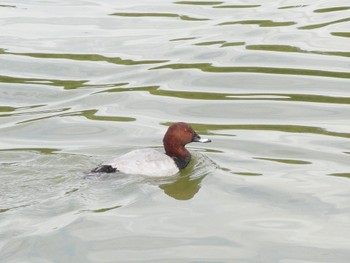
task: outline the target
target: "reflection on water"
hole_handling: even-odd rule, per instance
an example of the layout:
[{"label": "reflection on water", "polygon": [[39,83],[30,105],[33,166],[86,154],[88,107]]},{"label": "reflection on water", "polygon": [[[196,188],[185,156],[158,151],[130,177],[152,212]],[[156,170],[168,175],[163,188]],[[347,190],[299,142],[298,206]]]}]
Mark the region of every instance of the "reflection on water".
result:
[{"label": "reflection on water", "polygon": [[337,7],[331,8],[327,8],[317,9],[313,11],[316,13],[323,13],[334,12],[338,11],[349,10],[350,8],[349,6],[345,6],[343,7]]},{"label": "reflection on water", "polygon": [[115,64],[128,65],[156,64],[164,62],[168,62],[165,60],[152,60],[138,61],[127,59],[123,59],[119,57],[106,57],[101,55],[95,54],[57,54],[35,53],[14,53],[3,51],[3,54],[9,54],[21,56],[26,56],[35,58],[60,59],[65,59],[83,61],[101,61]]},{"label": "reflection on water", "polygon": [[205,21],[210,19],[202,18],[195,18],[184,15],[181,15],[169,13],[114,13],[110,15],[128,17],[171,17],[180,18],[181,20],[190,21]]},{"label": "reflection on water", "polygon": [[350,52],[337,52],[317,51],[313,51],[303,50],[297,47],[290,46],[284,45],[250,45],[245,47],[248,49],[253,50],[276,51],[279,52],[295,52],[309,54],[331,55],[338,56],[350,57]]},{"label": "reflection on water", "polygon": [[198,178],[192,179],[188,176],[184,176],[182,177],[181,177],[173,183],[165,184],[160,186],[161,189],[164,190],[164,193],[178,200],[188,200],[194,197],[194,195],[198,192],[200,188],[200,184],[203,178]]},{"label": "reflection on water", "polygon": [[[343,0],[311,2],[265,1],[246,2],[229,1],[112,1],[14,1],[0,4],[1,23],[0,46],[0,230],[0,262],[243,262],[324,262],[347,263],[349,258],[349,166],[350,138],[349,3]],[[172,178],[148,178],[119,174],[85,178],[85,173],[102,161],[137,148],[153,147],[162,149],[162,137],[169,124],[178,121],[188,121],[200,134],[209,135],[213,142],[209,145],[187,145],[194,156],[190,166]]]},{"label": "reflection on water", "polygon": [[188,167],[181,172],[180,176],[176,176],[175,178],[171,178],[173,181],[167,180],[168,182],[161,183],[159,186],[167,195],[177,200],[188,200],[193,198],[197,193],[200,189],[202,181],[207,175],[216,170],[216,165],[214,164],[208,159],[204,155],[200,155],[196,153],[193,153],[192,160]]},{"label": "reflection on water", "polygon": [[290,68],[283,68],[261,67],[241,67],[227,66],[223,67],[215,66],[209,63],[199,63],[197,64],[170,64],[153,68],[154,69],[172,69],[176,70],[183,69],[198,69],[204,72],[229,73],[256,73],[271,74],[294,75],[299,75],[312,76],[323,77],[346,78],[350,78],[350,72],[338,72],[319,70],[302,69]]},{"label": "reflection on water", "polygon": [[17,148],[15,149],[1,149],[0,152],[18,152],[16,151],[23,152],[27,152],[25,151],[34,152],[39,152],[41,154],[52,154],[59,151],[59,149],[45,148]]},{"label": "reflection on water", "polygon": [[36,84],[43,85],[56,86],[63,87],[66,89],[74,89],[78,88],[83,87],[86,82],[87,84],[87,80],[78,81],[66,80],[59,80],[47,79],[27,78],[15,77],[0,75],[0,80],[2,83],[19,84]]},{"label": "reflection on water", "polygon": [[208,5],[210,6],[223,4],[223,2],[207,1],[177,1],[179,2],[174,2],[175,4],[192,5]]},{"label": "reflection on water", "polygon": [[350,37],[350,33],[348,32],[332,32],[331,34],[335,36],[346,37]]},{"label": "reflection on water", "polygon": [[296,23],[291,21],[281,22],[276,22],[269,20],[247,20],[245,21],[241,21],[225,22],[218,25],[233,25],[237,24],[248,25],[258,25],[261,27],[273,27],[290,26],[296,24]]},{"label": "reflection on water", "polygon": [[263,158],[256,157],[255,159],[264,160],[272,161],[288,164],[293,164],[298,165],[311,164],[311,162],[299,160],[282,159]]},{"label": "reflection on water", "polygon": [[350,173],[334,173],[329,175],[333,176],[336,176],[350,178]]},{"label": "reflection on water", "polygon": [[[72,116],[83,116],[88,119],[92,120],[109,121],[136,121],[134,120],[136,119],[127,117],[109,116],[99,116],[95,115],[97,112],[97,110],[86,110],[84,111],[72,112],[68,113],[64,113],[56,115],[49,116],[40,118],[32,119],[21,122],[22,123],[30,122],[35,121],[41,120],[49,118],[63,117]],[[36,112],[36,114],[40,113],[41,114],[46,112]],[[69,109],[65,109],[64,111],[65,111]]]},{"label": "reflection on water", "polygon": [[102,213],[112,210],[117,209],[123,206],[119,205],[117,205],[117,206],[105,208],[103,208],[92,210],[83,210],[80,212],[85,212],[98,213]]},{"label": "reflection on water", "polygon": [[320,28],[334,24],[348,22],[350,21],[350,18],[344,18],[346,19],[341,19],[337,20],[324,23],[316,24],[300,27],[298,28],[301,29],[315,29]]},{"label": "reflection on water", "polygon": [[213,7],[215,8],[252,8],[259,7],[262,5],[222,5],[218,6]]}]

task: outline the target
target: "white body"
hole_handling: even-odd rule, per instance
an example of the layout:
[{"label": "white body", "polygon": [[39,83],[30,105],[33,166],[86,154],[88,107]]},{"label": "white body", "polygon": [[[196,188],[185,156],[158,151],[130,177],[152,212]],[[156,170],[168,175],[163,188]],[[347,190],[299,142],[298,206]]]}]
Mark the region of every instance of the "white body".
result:
[{"label": "white body", "polygon": [[163,153],[161,153],[153,149],[137,149],[139,150],[134,150],[128,153],[103,164],[106,165],[110,165],[115,168],[120,172],[127,174],[137,174],[156,177],[169,176],[173,175],[179,172],[179,169],[172,158]]}]

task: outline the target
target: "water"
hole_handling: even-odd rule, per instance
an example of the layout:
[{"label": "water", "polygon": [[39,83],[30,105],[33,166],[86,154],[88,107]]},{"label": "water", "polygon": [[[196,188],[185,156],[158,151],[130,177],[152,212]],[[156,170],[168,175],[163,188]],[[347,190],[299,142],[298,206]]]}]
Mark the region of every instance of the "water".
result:
[{"label": "water", "polygon": [[[282,263],[347,262],[350,257],[350,169],[350,117],[350,7],[348,1],[151,1],[15,1],[3,1],[0,5],[0,163],[0,262],[277,262]],[[161,148],[162,137],[169,124],[178,121],[188,121],[201,134],[212,139],[212,144],[192,144],[188,147],[195,158],[181,174],[170,178],[151,179],[140,176],[108,175],[98,178],[85,178],[85,172],[103,161],[136,148],[149,147]]]}]

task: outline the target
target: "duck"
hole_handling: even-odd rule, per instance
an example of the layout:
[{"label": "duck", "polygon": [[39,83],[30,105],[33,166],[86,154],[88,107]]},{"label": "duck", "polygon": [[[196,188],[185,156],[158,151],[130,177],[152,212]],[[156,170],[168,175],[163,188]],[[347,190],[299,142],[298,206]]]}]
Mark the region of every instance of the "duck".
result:
[{"label": "duck", "polygon": [[210,139],[200,137],[190,125],[184,122],[178,122],[171,125],[167,130],[163,138],[163,144],[165,153],[163,153],[154,149],[147,148],[134,150],[107,162],[101,164],[92,170],[90,171],[93,173],[113,173],[120,172],[126,174],[135,174],[154,177],[172,176],[187,167],[191,160],[191,153],[184,147],[191,142],[210,143]]}]

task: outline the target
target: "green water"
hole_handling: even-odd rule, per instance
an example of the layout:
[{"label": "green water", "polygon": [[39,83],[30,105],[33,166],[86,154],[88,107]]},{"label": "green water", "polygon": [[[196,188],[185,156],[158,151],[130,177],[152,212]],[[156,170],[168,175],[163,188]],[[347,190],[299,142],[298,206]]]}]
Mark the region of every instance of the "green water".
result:
[{"label": "green water", "polygon": [[[350,6],[348,1],[199,1],[95,1],[22,1],[14,0],[0,3],[0,234],[0,262],[232,262],[257,263],[266,262],[293,263],[320,262],[347,263],[350,257],[350,52]],[[179,174],[169,178],[147,178],[136,175],[115,174],[88,178],[85,174],[99,163],[137,148],[151,147],[162,151],[162,138],[168,126],[177,121],[189,122],[199,134],[212,139],[212,143],[187,145],[194,157],[189,166]]]}]

